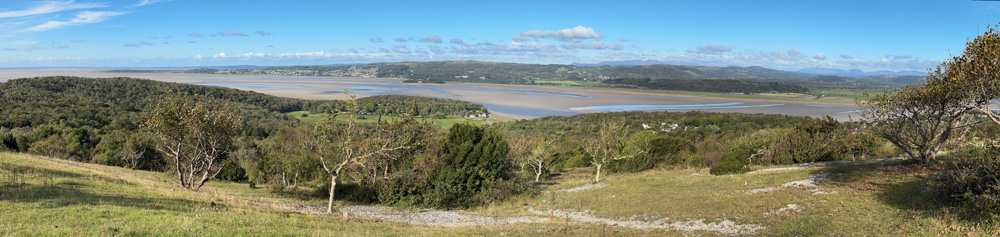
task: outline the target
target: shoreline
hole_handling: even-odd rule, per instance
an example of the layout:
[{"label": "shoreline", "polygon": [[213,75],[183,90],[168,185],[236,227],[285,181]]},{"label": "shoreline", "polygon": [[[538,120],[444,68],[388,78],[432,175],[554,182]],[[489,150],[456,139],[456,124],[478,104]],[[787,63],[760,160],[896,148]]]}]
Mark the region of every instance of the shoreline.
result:
[{"label": "shoreline", "polygon": [[[382,94],[400,94],[455,99],[481,104],[489,104],[503,106],[512,111],[490,111],[504,116],[519,119],[535,118],[547,111],[570,111],[584,113],[630,110],[685,112],[689,111],[759,113],[820,117],[827,115],[843,121],[849,120],[850,116],[857,117],[854,103],[816,100],[805,100],[792,97],[803,95],[742,95],[699,92],[563,86],[474,83],[422,84],[401,83],[404,79],[392,78],[326,77],[300,76],[204,74],[167,72],[145,73],[126,73],[106,72],[102,69],[63,69],[0,69],[0,81],[18,78],[29,78],[45,76],[71,76],[104,78],[113,77],[129,77],[168,82],[228,87],[278,96],[310,100],[341,100],[349,98],[340,92],[346,89],[359,97],[364,97]],[[643,105],[662,106],[657,109],[637,109]],[[602,110],[574,110],[581,108],[599,108]]]}]

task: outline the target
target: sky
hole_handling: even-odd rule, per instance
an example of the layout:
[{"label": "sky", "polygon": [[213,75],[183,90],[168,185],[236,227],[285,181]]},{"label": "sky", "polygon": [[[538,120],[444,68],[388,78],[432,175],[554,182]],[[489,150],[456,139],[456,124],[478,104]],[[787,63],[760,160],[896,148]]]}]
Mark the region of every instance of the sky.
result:
[{"label": "sky", "polygon": [[31,67],[186,67],[243,65],[315,65],[410,61],[470,60],[548,64],[592,63],[638,60],[653,60],[670,64],[716,66],[758,66],[783,70],[814,68],[855,69],[867,71],[924,71],[959,53],[966,42],[1000,21],[1000,2],[959,0],[913,1],[591,1],[323,1],[125,0],[66,0],[44,1],[3,0],[0,4],[0,68]]}]

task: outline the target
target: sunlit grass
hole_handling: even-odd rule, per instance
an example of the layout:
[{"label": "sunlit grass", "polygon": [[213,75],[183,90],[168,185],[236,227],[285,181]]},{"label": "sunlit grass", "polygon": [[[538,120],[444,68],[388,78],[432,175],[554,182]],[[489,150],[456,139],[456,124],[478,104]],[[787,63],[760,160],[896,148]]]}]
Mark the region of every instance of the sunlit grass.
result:
[{"label": "sunlit grass", "polygon": [[[721,176],[707,175],[707,169],[678,169],[656,170],[632,174],[609,174],[604,181],[607,186],[578,192],[545,192],[535,195],[521,195],[504,202],[458,211],[463,213],[493,216],[527,215],[526,206],[541,210],[587,211],[597,217],[622,220],[637,216],[649,220],[667,218],[672,222],[702,219],[709,223],[725,219],[742,224],[758,224],[767,227],[761,235],[834,235],[857,236],[884,235],[992,235],[999,226],[996,219],[969,218],[960,208],[939,204],[922,191],[929,171],[902,161],[890,161],[883,163],[840,164],[792,170]],[[546,223],[458,228],[420,226],[381,221],[334,216],[301,214],[298,209],[305,205],[323,205],[325,198],[270,193],[265,188],[250,188],[247,184],[211,181],[199,192],[179,188],[170,173],[140,171],[19,154],[0,153],[0,235],[371,235],[617,235],[673,235],[685,233],[663,230],[639,230],[595,224],[574,223],[555,217]],[[591,183],[591,168],[563,170],[538,187],[545,191],[554,191]],[[812,188],[785,188],[768,192],[749,194],[747,190],[780,185],[787,182],[806,179],[819,172],[833,174],[818,188],[834,194],[814,195]],[[801,213],[792,210],[772,214],[790,203],[802,207]],[[712,231],[691,234],[716,235]],[[338,201],[336,205],[349,205]]]}]

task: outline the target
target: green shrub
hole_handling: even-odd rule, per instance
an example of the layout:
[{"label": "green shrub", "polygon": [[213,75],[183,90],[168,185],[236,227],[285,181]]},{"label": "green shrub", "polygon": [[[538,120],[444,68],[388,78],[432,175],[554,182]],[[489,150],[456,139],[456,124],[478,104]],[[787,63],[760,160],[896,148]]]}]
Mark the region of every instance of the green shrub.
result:
[{"label": "green shrub", "polygon": [[5,133],[0,140],[0,147],[1,147],[7,150],[16,151],[18,150],[18,146],[16,138],[10,133]]},{"label": "green shrub", "polygon": [[430,178],[430,190],[423,194],[423,201],[425,205],[448,208],[459,207],[466,207],[499,200],[519,190],[509,190],[518,186],[506,182],[518,182],[511,170],[512,166],[506,158],[509,147],[500,132],[467,124],[456,124],[449,132],[444,141],[444,147],[446,154],[442,159],[438,168]]},{"label": "green shrub", "polygon": [[223,162],[223,165],[219,173],[214,179],[235,182],[247,182],[248,180],[246,173],[242,166],[235,162],[231,161]]},{"label": "green shrub", "polygon": [[588,154],[580,152],[573,152],[575,153],[564,154],[559,157],[566,157],[564,164],[560,167],[565,168],[588,167],[590,164],[591,157]]},{"label": "green shrub", "polygon": [[931,184],[936,191],[938,197],[946,201],[968,205],[971,210],[977,210],[989,212],[996,215],[1000,209],[1000,148],[993,147],[991,148],[969,148],[957,151],[944,157],[944,170],[931,180]]},{"label": "green shrub", "polygon": [[748,149],[741,149],[723,155],[719,162],[714,165],[710,170],[710,174],[717,175],[732,174],[745,173],[749,171],[749,158],[754,152]]}]

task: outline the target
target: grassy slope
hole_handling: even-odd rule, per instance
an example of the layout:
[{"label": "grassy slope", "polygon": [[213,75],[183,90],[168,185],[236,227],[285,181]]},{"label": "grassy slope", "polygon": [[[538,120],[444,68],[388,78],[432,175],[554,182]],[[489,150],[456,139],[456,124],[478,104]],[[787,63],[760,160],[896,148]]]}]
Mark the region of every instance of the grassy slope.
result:
[{"label": "grassy slope", "polygon": [[[18,154],[0,153],[0,227],[0,235],[33,235],[41,233],[64,235],[152,234],[247,235],[255,234],[338,235],[495,235],[503,233],[519,235],[577,235],[581,234],[644,235],[681,234],[676,232],[656,230],[645,231],[591,224],[579,224],[556,219],[549,223],[502,226],[453,228],[417,226],[363,219],[301,214],[296,211],[299,205],[321,205],[324,200],[302,199],[268,193],[262,189],[251,189],[245,184],[210,182],[200,193],[177,188],[168,174],[132,170]],[[724,176],[709,176],[706,170],[664,170],[622,175],[608,175],[606,187],[571,193],[554,192],[533,197],[522,196],[508,202],[466,211],[501,216],[524,214],[525,204],[540,210],[552,208],[575,211],[591,210],[593,215],[606,218],[627,218],[638,215],[654,218],[669,217],[671,222],[705,218],[707,222],[725,219],[768,226],[762,235],[911,235],[964,234],[987,235],[998,226],[995,220],[979,220],[964,218],[961,212],[936,205],[919,191],[927,172],[894,162],[883,164],[848,164],[795,170]],[[745,190],[778,185],[791,181],[804,179],[816,172],[830,172],[836,175],[821,186],[824,191],[838,193],[814,196],[808,188],[787,188],[766,193],[747,194]],[[589,169],[566,171],[541,188],[555,190],[586,184],[590,178]],[[804,208],[801,212],[787,211],[777,215],[767,214],[789,204],[798,204]],[[10,178],[12,169],[28,170],[20,175],[24,184],[16,187]],[[968,230],[978,224],[982,225],[976,230]]]},{"label": "grassy slope", "polygon": [[[944,233],[951,234],[998,235],[1000,224],[996,220],[971,218],[958,209],[937,202],[921,191],[930,172],[902,161],[891,161],[883,164],[872,163],[844,164],[794,170],[720,176],[708,176],[708,170],[673,170],[621,175],[607,179],[607,187],[580,192],[546,195],[545,199],[553,200],[534,207],[540,209],[557,209],[590,210],[596,216],[624,218],[639,216],[658,218],[669,217],[671,221],[705,218],[707,222],[720,217],[742,223],[753,223],[767,226],[766,235],[793,236],[803,235],[850,236],[938,235]],[[819,186],[823,192],[837,192],[833,194],[813,195],[813,188],[784,188],[774,191],[750,194],[748,190],[776,186],[791,181],[809,179],[810,175],[821,172],[832,173],[832,177]],[[552,189],[573,187],[589,182],[591,169],[577,170],[575,177],[557,181]],[[795,204],[803,208],[802,212],[786,211],[776,215],[772,213],[788,205]]]},{"label": "grassy slope", "polygon": [[[369,236],[373,235],[420,236],[465,235],[498,235],[502,233],[518,235],[599,233],[638,234],[643,232],[625,229],[616,230],[606,226],[591,226],[580,224],[523,224],[514,226],[464,227],[436,227],[418,226],[373,220],[301,214],[296,211],[300,205],[322,205],[324,200],[305,200],[268,193],[262,189],[250,189],[246,184],[210,182],[198,192],[177,188],[170,176],[162,173],[140,171],[19,154],[0,153],[0,236],[13,235],[155,235],[209,235],[213,236],[250,235]],[[10,179],[12,169],[29,170],[19,175],[24,185],[13,185]]]},{"label": "grassy slope", "polygon": [[[434,122],[434,124],[442,128],[449,129],[457,123],[467,123],[478,126],[486,123],[485,121],[472,119],[460,118],[433,119],[417,118],[417,121],[422,122],[430,120]],[[311,114],[307,111],[297,111],[286,113],[285,114],[292,116],[304,122],[310,123],[314,123],[326,118],[330,115],[326,114]],[[378,121],[378,115],[365,115],[363,116],[359,116],[358,123],[374,123]],[[338,116],[337,119],[340,122],[347,122],[349,118],[346,116]],[[396,116],[387,116],[382,116],[382,120],[390,121],[394,120]],[[302,117],[302,114],[307,114],[307,117]]]}]

